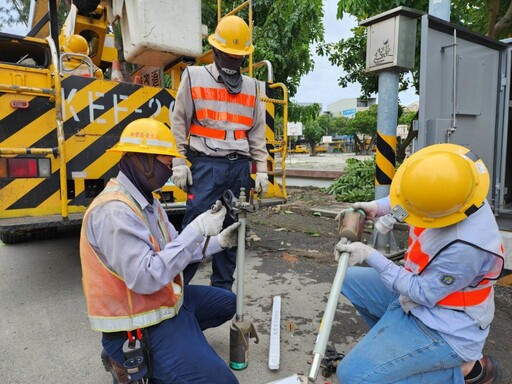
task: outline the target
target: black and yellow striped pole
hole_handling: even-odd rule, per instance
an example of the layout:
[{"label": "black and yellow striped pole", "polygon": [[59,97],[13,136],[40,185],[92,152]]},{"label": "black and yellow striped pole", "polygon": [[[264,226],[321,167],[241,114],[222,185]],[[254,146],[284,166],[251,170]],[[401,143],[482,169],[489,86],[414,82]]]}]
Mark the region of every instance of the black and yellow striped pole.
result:
[{"label": "black and yellow striped pole", "polygon": [[395,174],[396,147],[397,143],[397,139],[396,135],[387,135],[381,132],[377,132],[376,166],[375,187],[385,186],[389,186]]},{"label": "black and yellow striped pole", "polygon": [[375,199],[386,197],[389,193],[390,185],[395,173],[396,146],[397,142],[396,131],[397,124],[398,106],[399,73],[396,71],[384,71],[379,74],[379,96],[377,126],[376,174],[375,177]]}]

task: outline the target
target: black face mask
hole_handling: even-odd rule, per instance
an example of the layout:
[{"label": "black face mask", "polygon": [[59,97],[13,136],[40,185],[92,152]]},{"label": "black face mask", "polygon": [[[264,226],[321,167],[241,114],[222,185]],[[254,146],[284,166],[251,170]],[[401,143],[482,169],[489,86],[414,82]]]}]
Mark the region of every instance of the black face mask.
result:
[{"label": "black face mask", "polygon": [[219,71],[221,77],[225,84],[227,88],[229,93],[233,94],[237,94],[241,92],[243,81],[240,69],[245,58],[245,56],[241,56],[240,58],[235,58],[225,53],[214,48],[213,50],[214,54],[214,61],[216,66]]},{"label": "black face mask", "polygon": [[161,162],[157,160],[155,155],[142,154],[138,153],[126,153],[121,159],[119,166],[121,170],[136,187],[151,205],[153,202],[153,191],[161,188],[165,184],[172,174],[171,169]]}]

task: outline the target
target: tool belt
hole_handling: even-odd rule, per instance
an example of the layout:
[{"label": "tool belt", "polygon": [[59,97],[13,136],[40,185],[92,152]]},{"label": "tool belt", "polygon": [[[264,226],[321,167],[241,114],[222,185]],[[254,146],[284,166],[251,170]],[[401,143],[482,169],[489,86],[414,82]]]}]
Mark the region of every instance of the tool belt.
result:
[{"label": "tool belt", "polygon": [[150,353],[149,336],[146,329],[137,329],[133,331],[127,331],[107,333],[103,331],[103,337],[108,340],[116,340],[123,341],[122,349],[125,359],[122,364],[109,357],[105,351],[102,352],[102,359],[105,369],[111,373],[115,382],[122,384],[126,384],[142,382],[143,379],[151,377],[151,366]]}]

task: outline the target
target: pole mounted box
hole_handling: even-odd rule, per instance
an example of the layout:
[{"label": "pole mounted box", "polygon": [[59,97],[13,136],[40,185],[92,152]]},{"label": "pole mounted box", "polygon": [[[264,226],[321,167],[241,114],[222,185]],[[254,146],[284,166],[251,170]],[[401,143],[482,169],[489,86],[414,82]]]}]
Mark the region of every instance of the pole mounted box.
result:
[{"label": "pole mounted box", "polygon": [[359,23],[360,26],[368,27],[367,40],[366,70],[370,72],[393,69],[404,70],[408,70],[414,67],[416,41],[416,34],[417,20],[424,12],[405,7],[398,7],[364,20]]}]

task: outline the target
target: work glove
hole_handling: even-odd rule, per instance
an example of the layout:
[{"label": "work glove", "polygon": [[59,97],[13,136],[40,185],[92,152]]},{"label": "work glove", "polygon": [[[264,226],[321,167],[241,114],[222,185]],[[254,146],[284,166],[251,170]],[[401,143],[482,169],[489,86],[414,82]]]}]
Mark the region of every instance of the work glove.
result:
[{"label": "work glove", "polygon": [[235,222],[223,230],[217,237],[219,244],[222,248],[230,248],[234,247],[238,245],[238,230],[241,223],[239,222]]},{"label": "work glove", "polygon": [[336,262],[342,254],[340,253],[346,252],[350,253],[348,264],[348,266],[353,266],[365,262],[368,257],[374,252],[374,249],[360,242],[356,242],[348,244],[346,239],[341,239],[335,247],[334,253]]},{"label": "work glove", "polygon": [[[351,208],[356,209],[361,209],[365,212],[367,221],[368,220],[374,220],[376,217],[378,213],[379,207],[376,201],[373,201],[369,202],[357,202],[351,205]],[[339,222],[339,221],[343,220],[344,215],[347,209],[343,209],[335,218],[335,220]]]},{"label": "work glove", "polygon": [[226,209],[218,199],[215,204],[212,207],[212,208],[198,216],[189,224],[204,236],[216,236],[221,232],[223,223],[226,213]]},{"label": "work glove", "polygon": [[172,170],[171,181],[182,190],[187,191],[188,185],[193,185],[193,181],[191,172],[188,166],[184,164],[181,165],[173,166]]},{"label": "work glove", "polygon": [[257,172],[256,174],[255,185],[255,189],[256,193],[258,193],[261,198],[266,194],[268,187],[268,177],[267,173],[263,172]]}]

